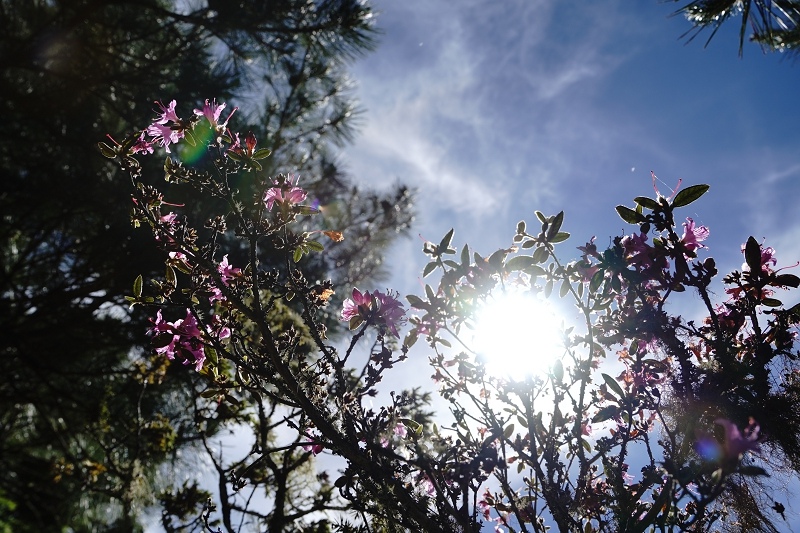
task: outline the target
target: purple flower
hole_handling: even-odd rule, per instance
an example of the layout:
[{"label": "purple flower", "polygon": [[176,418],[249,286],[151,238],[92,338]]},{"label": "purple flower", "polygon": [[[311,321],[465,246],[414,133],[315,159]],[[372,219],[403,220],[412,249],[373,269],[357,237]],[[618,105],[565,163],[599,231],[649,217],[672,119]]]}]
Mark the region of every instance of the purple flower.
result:
[{"label": "purple flower", "polygon": [[158,118],[154,123],[161,124],[166,124],[170,122],[178,123],[180,120],[175,111],[176,101],[172,100],[168,106],[164,106],[162,102],[158,101],[154,102],[161,108],[161,112]]},{"label": "purple flower", "polygon": [[170,153],[169,145],[178,143],[184,136],[183,130],[179,128],[177,129],[165,124],[158,122],[152,124],[146,129],[146,133],[152,138],[153,143],[164,147],[166,152]]},{"label": "purple flower", "polygon": [[152,144],[145,139],[146,131],[142,131],[137,141],[131,148],[131,153],[135,154],[138,153],[150,154],[154,152],[154,148]]},{"label": "purple flower", "polygon": [[702,458],[708,461],[727,463],[738,463],[744,453],[751,451],[758,451],[760,446],[760,428],[752,417],[742,433],[732,421],[722,418],[717,418],[714,423],[723,427],[725,432],[724,442],[720,443],[716,439],[709,435],[701,433],[695,444],[695,449]]},{"label": "purple flower", "polygon": [[223,122],[219,122],[219,118],[222,111],[226,106],[226,103],[217,104],[215,98],[210,102],[206,98],[203,109],[194,109],[194,114],[198,116],[205,116],[212,128],[216,130],[223,130],[232,116],[238,109],[238,107],[234,108],[233,110]]},{"label": "purple flower", "polygon": [[385,293],[374,291],[373,295],[379,303],[379,315],[386,327],[391,331],[394,336],[399,338],[397,327],[405,322],[405,310],[395,294],[394,297],[389,290]]},{"label": "purple flower", "polygon": [[638,235],[634,234],[623,237],[621,244],[625,252],[626,259],[633,265],[639,266],[645,270],[654,266],[654,249],[646,242],[648,238],[646,233],[641,233]]},{"label": "purple flower", "polygon": [[[775,255],[775,250],[771,247],[764,247],[762,243],[760,246],[761,254],[760,261],[762,270],[766,275],[772,272],[772,267],[776,266],[777,262]],[[746,262],[742,266],[742,270],[745,272],[750,271],[750,267]],[[742,244],[741,249],[742,253],[745,253],[746,244]]]},{"label": "purple flower", "polygon": [[184,366],[192,362],[186,355],[190,355],[194,361],[196,371],[200,371],[205,360],[204,346],[201,339],[202,333],[197,326],[196,319],[188,308],[185,319],[178,320],[173,323],[164,320],[159,309],[150,331],[156,335],[171,334],[172,338],[169,343],[155,348],[156,353],[162,354],[174,361],[176,354],[182,356]]},{"label": "purple flower", "polygon": [[392,295],[390,291],[384,293],[376,290],[371,295],[368,291],[363,293],[354,288],[351,298],[345,299],[341,316],[342,321],[347,321],[359,316],[365,320],[373,320],[373,323],[384,325],[394,336],[399,338],[397,327],[405,322],[405,310],[396,295]]},{"label": "purple flower", "polygon": [[694,252],[699,248],[706,247],[701,242],[708,238],[710,232],[706,226],[702,226],[696,227],[692,218],[687,217],[687,222],[683,223],[684,231],[681,241],[687,251]]},{"label": "purple flower", "polygon": [[341,318],[343,321],[347,321],[359,315],[365,316],[372,305],[372,297],[368,291],[362,294],[357,288],[353,288],[352,297],[345,300],[343,304],[343,309],[341,314]]},{"label": "purple flower", "polygon": [[160,241],[165,240],[169,242],[173,241],[172,236],[176,230],[178,222],[176,221],[178,214],[171,212],[166,215],[160,217],[159,220],[161,224],[154,228],[155,236],[155,241]]},{"label": "purple flower", "polygon": [[162,102],[156,102],[161,110],[160,114],[150,126],[144,132],[152,138],[152,142],[164,147],[166,152],[170,153],[169,145],[178,143],[185,135],[185,125],[177,115],[175,111],[176,101],[173,99],[167,107]]},{"label": "purple flower", "polygon": [[751,450],[756,451],[760,448],[759,438],[760,426],[751,418],[748,425],[744,430],[744,435],[735,424],[729,420],[721,418],[717,418],[714,422],[723,427],[725,431],[724,453],[726,458],[732,460],[738,460],[746,452]]},{"label": "purple flower", "polygon": [[296,185],[299,180],[299,176],[293,186],[291,180],[293,176],[290,175],[288,180],[282,184],[277,180],[272,181],[275,186],[266,191],[263,198],[267,209],[271,211],[276,201],[281,207],[299,204],[305,200],[307,196],[307,192]]},{"label": "purple flower", "polygon": [[[235,278],[241,276],[241,269],[232,267],[228,264],[228,257],[227,253],[217,267],[217,269],[220,275],[222,282],[225,286],[229,286],[230,282]],[[223,300],[225,299],[220,289],[217,287],[212,286],[211,290],[212,293],[209,297],[209,303],[219,300]]]},{"label": "purple flower", "polygon": [[304,444],[303,449],[307,452],[311,452],[315,456],[322,452],[324,449],[324,445],[315,439],[316,438],[306,433],[305,435],[310,441]]}]

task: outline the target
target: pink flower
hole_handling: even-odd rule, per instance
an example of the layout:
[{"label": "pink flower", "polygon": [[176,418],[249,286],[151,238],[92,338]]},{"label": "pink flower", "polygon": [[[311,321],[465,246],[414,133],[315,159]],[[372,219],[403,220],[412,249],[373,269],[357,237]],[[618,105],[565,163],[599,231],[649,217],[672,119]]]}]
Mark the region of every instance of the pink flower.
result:
[{"label": "pink flower", "polygon": [[277,180],[273,180],[274,186],[266,191],[263,198],[267,209],[271,211],[275,202],[281,206],[289,206],[298,204],[304,201],[307,196],[307,192],[296,185],[299,181],[299,176],[294,185],[291,184],[292,175],[290,175],[287,181],[282,184]]},{"label": "pink flower", "polygon": [[760,426],[751,418],[748,425],[744,430],[744,434],[742,434],[737,426],[732,422],[726,419],[719,418],[714,421],[725,429],[725,439],[724,446],[725,458],[738,461],[745,452],[752,450],[756,451],[760,448],[759,438]]},{"label": "pink flower", "polygon": [[230,281],[236,277],[241,276],[241,269],[237,268],[231,267],[228,262],[228,258],[227,253],[220,263],[217,268],[226,287]]},{"label": "pink flower", "polygon": [[204,346],[201,338],[203,333],[198,329],[196,319],[188,308],[185,319],[178,320],[173,323],[164,321],[159,308],[151,330],[157,336],[167,334],[172,336],[170,342],[155,349],[156,353],[162,354],[171,360],[175,359],[176,354],[182,356],[184,365],[188,365],[191,361],[187,354],[194,360],[196,371],[200,371],[205,360]]},{"label": "pink flower", "polygon": [[169,242],[173,241],[172,235],[173,235],[177,228],[178,223],[176,220],[178,214],[171,212],[159,218],[161,224],[154,228],[155,238],[156,241],[160,241],[165,240]]},{"label": "pink flower", "polygon": [[[777,262],[775,255],[775,250],[771,247],[764,247],[762,243],[760,246],[761,254],[760,261],[762,270],[766,275],[772,272],[772,267],[776,266]],[[747,263],[742,264],[742,270],[746,272],[751,270]],[[741,249],[742,253],[745,253],[746,244],[742,244]]]},{"label": "pink flower", "polygon": [[399,338],[397,327],[406,322],[405,310],[396,296],[389,291],[385,293],[376,290],[371,294],[367,292],[361,293],[358,289],[353,289],[352,297],[345,300],[340,320],[348,321],[355,317],[359,316],[365,321],[372,320],[374,324],[384,325],[394,336]]},{"label": "pink flower", "polygon": [[385,293],[374,291],[373,295],[379,303],[379,315],[385,325],[392,333],[395,337],[399,338],[397,327],[405,322],[405,310],[399,300],[388,291]]},{"label": "pink flower", "polygon": [[352,297],[345,300],[343,304],[343,309],[341,315],[341,320],[348,321],[359,314],[365,317],[372,305],[372,297],[369,292],[361,293],[357,288],[353,288]]},{"label": "pink flower", "polygon": [[[232,267],[228,263],[228,257],[227,253],[217,267],[217,269],[220,275],[222,282],[225,286],[229,286],[230,282],[235,278],[241,276],[241,269]],[[223,300],[225,299],[220,289],[212,286],[211,289],[212,293],[209,297],[209,303],[219,300]]]},{"label": "pink flower", "polygon": [[147,128],[146,132],[152,139],[153,143],[164,147],[166,152],[170,153],[169,145],[178,143],[180,139],[184,137],[184,133],[182,129],[176,129],[168,125],[157,122],[152,124]]},{"label": "pink flower", "polygon": [[742,434],[739,429],[732,421],[722,418],[717,418],[714,423],[723,427],[725,432],[724,442],[720,443],[710,435],[701,433],[695,444],[695,449],[702,458],[708,461],[728,463],[738,463],[744,453],[751,451],[758,451],[760,447],[760,428],[752,417]]},{"label": "pink flower", "polygon": [[228,152],[232,152],[240,156],[251,158],[254,155],[257,144],[257,140],[252,132],[248,132],[244,141],[244,146],[242,146],[238,133],[232,135],[234,142],[228,150]]},{"label": "pink flower", "polygon": [[169,145],[178,143],[185,135],[185,126],[175,112],[176,102],[173,99],[167,107],[161,102],[156,102],[161,110],[160,114],[152,124],[145,130],[146,134],[152,137],[152,141],[157,144],[164,147],[166,152],[170,154]]},{"label": "pink flower", "polygon": [[646,242],[648,238],[644,232],[638,235],[634,234],[623,237],[621,243],[625,252],[625,256],[631,265],[639,266],[645,270],[655,266],[655,260],[654,258],[655,250]]},{"label": "pink flower", "polygon": [[692,218],[687,217],[687,222],[683,223],[684,231],[681,241],[687,251],[694,252],[699,248],[706,247],[699,243],[708,238],[710,232],[706,226],[702,226],[696,227]]},{"label": "pink flower", "polygon": [[226,103],[217,104],[215,98],[210,102],[206,99],[203,109],[194,109],[194,114],[198,116],[205,116],[212,128],[216,130],[224,130],[229,120],[238,109],[238,107],[234,108],[233,110],[223,122],[219,123],[219,118],[222,111],[226,106]]},{"label": "pink flower", "polygon": [[402,423],[398,422],[395,427],[393,431],[394,435],[401,438],[406,438],[407,436],[407,430],[406,426]]},{"label": "pink flower", "polygon": [[135,154],[138,153],[150,154],[154,152],[154,147],[150,142],[145,139],[146,131],[142,131],[137,141],[131,148],[131,153]]},{"label": "pink flower", "polygon": [[311,440],[303,445],[303,449],[307,452],[311,452],[315,456],[322,452],[324,449],[324,445],[316,440],[316,438],[306,433],[306,437]]},{"label": "pink flower", "polygon": [[160,107],[161,111],[159,118],[155,123],[162,124],[166,124],[169,122],[179,122],[180,120],[175,111],[176,101],[172,100],[168,106],[164,106],[162,102],[158,101],[154,102]]}]

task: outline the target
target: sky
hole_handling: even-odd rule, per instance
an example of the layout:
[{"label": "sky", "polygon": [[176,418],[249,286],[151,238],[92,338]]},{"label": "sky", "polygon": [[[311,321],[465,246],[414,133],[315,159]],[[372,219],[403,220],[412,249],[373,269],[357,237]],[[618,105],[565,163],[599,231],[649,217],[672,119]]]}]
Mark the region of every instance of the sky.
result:
[{"label": "sky", "polygon": [[380,0],[373,2],[382,34],[376,51],[353,65],[352,76],[364,114],[359,137],[341,155],[349,170],[364,185],[380,188],[398,180],[418,190],[418,216],[410,238],[397,244],[390,262],[393,285],[403,293],[419,290],[419,274],[425,262],[418,236],[436,242],[453,226],[457,239],[487,252],[509,245],[517,220],[534,221],[534,209],[551,215],[565,209],[565,230],[572,233],[574,247],[596,234],[599,244],[630,230],[612,210],[618,204],[632,205],[632,197],[653,194],[650,169],[659,176],[661,192],[668,192],[682,178],[683,187],[706,182],[712,189],[684,213],[710,228],[709,250],[723,267],[736,268],[742,263],[739,247],[750,234],[774,247],[786,265],[800,259],[800,217],[794,203],[800,188],[800,134],[792,103],[800,88],[800,64],[780,53],[764,54],[757,45],[746,43],[743,58],[738,57],[737,21],[730,23],[705,47],[706,33],[689,43],[680,37],[691,27],[682,16],[672,16],[677,3],[607,1],[600,3],[536,0],[482,1]]},{"label": "sky", "polygon": [[[655,171],[666,196],[682,179],[682,187],[703,183],[711,185],[708,193],[682,213],[709,228],[708,250],[723,273],[741,267],[740,247],[750,235],[776,249],[779,267],[800,261],[800,211],[795,207],[800,189],[800,130],[793,104],[800,89],[800,62],[746,42],[742,58],[738,54],[738,19],[724,26],[706,47],[707,32],[690,42],[681,37],[692,27],[682,16],[672,16],[679,4],[654,0],[589,2],[537,0],[459,0],[374,0],[381,34],[378,50],[356,63],[351,71],[356,93],[364,112],[359,136],[340,155],[348,170],[363,185],[380,189],[398,181],[417,189],[417,218],[409,238],[398,241],[387,260],[392,273],[387,283],[402,294],[422,293],[421,271],[427,261],[421,250],[424,239],[437,242],[452,227],[457,247],[467,242],[485,256],[498,248],[510,246],[517,221],[535,222],[535,209],[550,215],[565,210],[564,229],[573,235],[563,249],[567,260],[579,257],[576,248],[594,235],[602,248],[612,237],[633,232],[613,211],[617,204],[633,205],[634,196],[654,196],[650,170]],[[410,364],[397,379],[408,385],[422,371]],[[790,506],[791,527],[800,529],[799,508]]]}]

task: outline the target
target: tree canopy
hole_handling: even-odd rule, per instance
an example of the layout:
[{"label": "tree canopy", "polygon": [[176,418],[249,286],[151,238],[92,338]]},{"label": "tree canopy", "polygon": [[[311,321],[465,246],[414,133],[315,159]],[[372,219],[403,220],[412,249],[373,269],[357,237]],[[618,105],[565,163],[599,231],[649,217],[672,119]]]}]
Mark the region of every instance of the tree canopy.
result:
[{"label": "tree canopy", "polygon": [[[201,438],[243,418],[242,409],[214,410],[210,400],[190,413],[175,398],[192,398],[207,388],[202,379],[176,370],[151,353],[140,333],[149,318],[135,308],[129,312],[124,298],[137,274],[163,271],[162,258],[149,239],[132,228],[124,206],[132,204],[123,176],[94,147],[107,131],[124,132],[153,117],[155,97],[178,98],[200,108],[207,97],[231,97],[270,156],[262,162],[270,173],[289,170],[315,177],[310,188],[328,211],[331,224],[351,233],[348,243],[316,259],[312,276],[354,280],[381,277],[380,252],[411,220],[411,193],[400,186],[383,194],[354,188],[330,148],[349,139],[359,115],[346,77],[349,62],[372,49],[374,33],[369,6],[356,1],[211,2],[207,5],[156,0],[107,2],[93,0],[41,1],[3,0],[0,5],[0,106],[6,123],[0,136],[0,210],[3,219],[0,228],[0,368],[4,376],[0,388],[0,467],[5,473],[0,482],[0,521],[15,531],[56,529],[95,530],[115,522],[123,529],[136,529],[143,505],[152,503],[157,481],[188,445],[202,450]],[[198,432],[197,417],[205,417],[202,432]],[[196,197],[198,211],[208,204]],[[274,319],[287,321],[289,310]]]}]

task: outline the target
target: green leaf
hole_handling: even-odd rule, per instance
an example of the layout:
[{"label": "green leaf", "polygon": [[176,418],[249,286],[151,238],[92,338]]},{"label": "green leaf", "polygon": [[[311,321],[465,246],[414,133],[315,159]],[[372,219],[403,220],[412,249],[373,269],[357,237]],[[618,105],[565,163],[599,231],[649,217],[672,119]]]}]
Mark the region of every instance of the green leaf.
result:
[{"label": "green leaf", "polygon": [[597,291],[601,285],[604,279],[605,274],[604,270],[600,269],[593,275],[589,285],[589,290],[593,293]]},{"label": "green leaf", "polygon": [[175,270],[169,265],[167,265],[165,271],[165,278],[168,283],[174,286],[178,285],[177,284]]},{"label": "green leaf", "polygon": [[556,359],[553,364],[552,373],[555,380],[558,383],[562,382],[564,374],[564,370],[562,361],[560,359]]},{"label": "green leaf", "polygon": [[426,284],[425,286],[426,298],[427,296],[429,302],[431,302],[436,299],[435,298],[435,294],[432,288],[429,284]]},{"label": "green leaf", "polygon": [[413,295],[406,295],[406,299],[411,307],[419,309],[424,309],[428,307],[427,303],[423,300],[417,296]]},{"label": "green leaf", "polygon": [[792,274],[781,274],[776,276],[772,284],[776,286],[784,286],[788,287],[797,288],[800,284],[800,277]]},{"label": "green leaf", "polygon": [[634,198],[634,202],[638,205],[644,208],[651,210],[656,210],[660,205],[654,200],[650,198],[646,197],[640,197],[642,196]]},{"label": "green leaf", "polygon": [[308,216],[320,213],[318,209],[311,206],[305,205],[298,205],[294,207],[298,214]]},{"label": "green leaf", "polygon": [[703,184],[688,187],[678,192],[675,196],[672,202],[672,207],[682,207],[691,204],[708,191],[710,185]]},{"label": "green leaf", "polygon": [[407,333],[403,342],[403,346],[406,348],[410,348],[417,342],[418,338],[418,333],[417,329],[412,329]]},{"label": "green leaf", "polygon": [[117,154],[113,149],[103,142],[99,142],[98,147],[102,155],[107,158],[112,159],[116,158]]},{"label": "green leaf", "polygon": [[602,377],[607,385],[619,398],[623,398],[625,395],[624,391],[616,380],[608,374],[602,373]]},{"label": "green leaf", "polygon": [[534,252],[532,256],[536,263],[543,263],[548,259],[549,255],[548,250],[544,247],[538,247]]},{"label": "green leaf", "polygon": [[317,241],[312,241],[314,240],[310,241],[307,241],[304,243],[307,248],[307,249],[320,252],[324,250],[324,246],[320,243]]},{"label": "green leaf", "polygon": [[424,268],[423,273],[423,277],[426,277],[433,272],[436,268],[438,263],[435,261],[430,261]]},{"label": "green leaf", "polygon": [[357,329],[360,325],[364,323],[364,322],[363,318],[359,315],[357,315],[352,317],[349,321],[349,330],[353,330]]},{"label": "green leaf", "polygon": [[635,224],[639,223],[641,216],[633,210],[625,206],[619,205],[615,209],[620,217],[626,222],[631,224]]},{"label": "green leaf", "polygon": [[777,299],[773,298],[764,298],[761,300],[761,304],[768,307],[779,307],[783,305],[781,301]]},{"label": "green leaf", "polygon": [[599,410],[592,419],[592,423],[598,423],[612,418],[618,415],[619,411],[619,407],[614,405],[609,405]]},{"label": "green leaf", "polygon": [[547,223],[547,219],[544,214],[540,211],[535,211],[535,213],[537,217],[540,221],[542,224]]},{"label": "green leaf", "polygon": [[548,228],[546,235],[547,240],[550,241],[558,234],[562,225],[564,217],[564,211],[562,211],[555,215]]},{"label": "green leaf", "polygon": [[746,263],[750,268],[751,272],[756,273],[761,272],[761,250],[759,244],[754,237],[750,236],[747,241],[745,247],[745,257]]},{"label": "green leaf", "polygon": [[524,272],[532,277],[544,276],[547,272],[543,268],[539,266],[534,264],[524,269]]},{"label": "green leaf", "polygon": [[562,284],[559,292],[559,296],[562,298],[566,296],[569,292],[569,290],[571,286],[568,280],[564,279],[562,282]]},{"label": "green leaf", "polygon": [[468,244],[465,244],[463,248],[462,247],[461,258],[461,263],[462,267],[466,267],[469,266],[470,262],[470,252]]},{"label": "green leaf", "polygon": [[523,234],[525,233],[526,225],[525,221],[519,221],[516,228],[516,233],[519,234]]},{"label": "green leaf", "polygon": [[133,293],[136,298],[140,298],[142,294],[143,280],[141,273],[135,280],[133,284]]},{"label": "green leaf", "polygon": [[265,159],[271,155],[271,150],[267,148],[262,148],[260,149],[259,149],[253,154],[252,159],[257,160]]},{"label": "green leaf", "polygon": [[569,238],[571,234],[567,232],[558,232],[553,238],[549,239],[549,242],[555,244],[555,243],[559,243],[565,241]]},{"label": "green leaf", "polygon": [[488,259],[488,264],[496,269],[499,269],[502,265],[508,253],[508,251],[504,249],[499,249],[492,254]]},{"label": "green leaf", "polygon": [[442,239],[438,247],[438,250],[440,254],[444,253],[449,247],[453,237],[454,233],[454,228],[451,228]]},{"label": "green leaf", "polygon": [[525,270],[535,264],[533,257],[525,255],[520,255],[513,257],[506,262],[506,269],[510,271],[516,271]]},{"label": "green leaf", "polygon": [[512,423],[507,426],[504,430],[503,435],[506,440],[510,439],[510,438],[513,434],[515,429],[515,425]]},{"label": "green leaf", "polygon": [[302,245],[294,250],[293,256],[293,260],[295,263],[299,262],[302,258],[304,251]]},{"label": "green leaf", "polygon": [[206,345],[208,346],[205,346],[204,351],[209,360],[215,365],[218,364],[218,354],[216,350],[211,346]]}]

